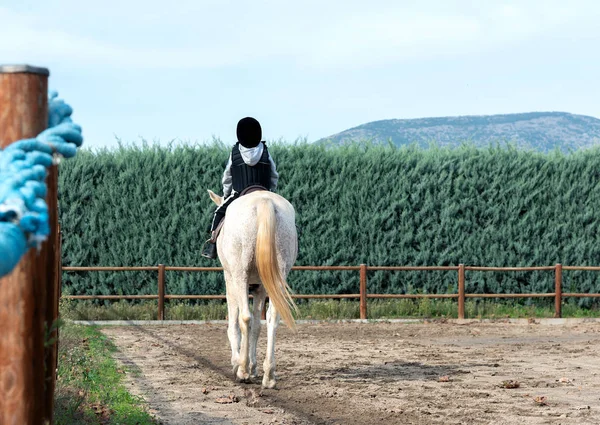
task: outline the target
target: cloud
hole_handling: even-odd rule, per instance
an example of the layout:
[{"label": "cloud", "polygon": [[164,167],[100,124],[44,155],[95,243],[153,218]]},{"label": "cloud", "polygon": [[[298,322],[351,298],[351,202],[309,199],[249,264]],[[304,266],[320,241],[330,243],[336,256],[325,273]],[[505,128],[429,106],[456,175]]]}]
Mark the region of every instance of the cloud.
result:
[{"label": "cloud", "polygon": [[157,49],[151,44],[138,43],[134,45],[128,44],[126,40],[122,43],[104,41],[101,36],[92,37],[85,34],[64,30],[61,25],[54,29],[49,25],[39,25],[39,17],[16,14],[6,9],[0,9],[0,56],[6,62],[32,62],[59,61],[97,66],[132,68],[177,68],[182,67],[201,68],[236,64],[240,58],[233,61],[229,60],[226,54],[216,46],[212,48],[208,46],[180,48],[178,47]]},{"label": "cloud", "polygon": [[368,2],[353,0],[344,2],[305,0],[301,2],[271,1],[243,2],[207,0],[201,1],[179,1],[176,8],[162,2],[110,1],[97,5],[87,2],[63,1],[59,9],[38,9],[34,12],[0,7],[0,56],[6,62],[36,62],[61,61],[77,66],[89,66],[146,69],[190,68],[199,69],[254,65],[269,62],[312,68],[344,69],[377,66],[405,61],[430,59],[475,53],[552,34],[577,33],[594,27],[600,14],[600,5],[595,2],[570,0],[568,7],[557,1],[508,1],[483,4],[475,8],[465,1],[444,2],[431,0],[419,3],[391,1]]}]

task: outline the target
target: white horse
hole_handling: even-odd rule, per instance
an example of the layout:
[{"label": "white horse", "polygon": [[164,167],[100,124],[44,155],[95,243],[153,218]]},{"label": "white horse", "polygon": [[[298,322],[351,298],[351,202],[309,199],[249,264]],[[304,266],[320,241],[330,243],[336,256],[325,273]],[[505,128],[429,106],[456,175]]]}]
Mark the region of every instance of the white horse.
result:
[{"label": "white horse", "polygon": [[[231,362],[235,377],[242,382],[248,382],[257,376],[256,348],[261,326],[261,314],[265,304],[265,298],[269,296],[269,305],[267,313],[267,348],[263,368],[262,388],[274,388],[276,384],[275,367],[275,345],[276,331],[280,317],[290,329],[295,329],[295,322],[291,309],[296,310],[286,278],[297,257],[297,233],[295,225],[295,209],[284,197],[268,191],[256,191],[240,197],[228,206],[223,226],[217,240],[217,252],[224,271],[229,322],[228,335],[232,351]],[[221,205],[223,198],[208,190],[210,197],[217,205]],[[249,309],[249,293],[253,294],[253,312]]]}]

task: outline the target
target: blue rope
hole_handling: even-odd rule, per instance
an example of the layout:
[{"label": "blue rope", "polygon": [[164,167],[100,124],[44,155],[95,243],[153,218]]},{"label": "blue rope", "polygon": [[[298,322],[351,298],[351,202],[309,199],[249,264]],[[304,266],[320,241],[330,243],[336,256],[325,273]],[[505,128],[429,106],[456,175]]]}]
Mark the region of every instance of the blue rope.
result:
[{"label": "blue rope", "polygon": [[83,141],[81,127],[71,120],[72,108],[59,98],[57,92],[50,92],[49,97],[49,111],[48,128],[35,138],[16,141],[0,152],[0,277],[11,272],[28,249],[35,247],[39,249],[50,233],[48,207],[45,201],[47,190],[45,182],[48,167],[59,163],[61,158],[73,158]]}]

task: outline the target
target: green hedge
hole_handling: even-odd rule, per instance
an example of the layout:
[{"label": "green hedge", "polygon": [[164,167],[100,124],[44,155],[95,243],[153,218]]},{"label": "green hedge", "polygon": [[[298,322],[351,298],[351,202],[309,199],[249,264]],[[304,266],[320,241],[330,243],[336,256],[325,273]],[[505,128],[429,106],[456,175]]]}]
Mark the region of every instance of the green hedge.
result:
[{"label": "green hedge", "polygon": [[[301,231],[298,265],[447,265],[523,266],[540,265],[598,265],[600,261],[599,211],[600,199],[600,150],[544,154],[497,147],[479,149],[466,145],[456,149],[378,146],[359,144],[334,148],[298,143],[269,146],[280,172],[280,191],[296,208]],[[221,193],[220,181],[230,146],[218,142],[205,146],[163,147],[146,145],[96,151],[82,151],[75,160],[65,161],[60,168],[60,216],[63,238],[63,262],[65,266],[127,266],[142,265],[215,266],[219,263],[199,256],[214,208],[206,189]],[[156,294],[156,272],[106,272],[70,273],[64,273],[65,294]],[[441,292],[456,291],[456,272],[374,272],[369,274],[369,291],[375,293]],[[553,292],[552,272],[507,273],[467,272],[468,292]],[[302,272],[292,272],[289,283],[297,293],[357,293],[358,272]],[[224,282],[220,273],[167,273],[168,292],[178,294],[224,294]],[[564,277],[565,291],[600,292],[600,279],[595,272],[566,272]]]}]

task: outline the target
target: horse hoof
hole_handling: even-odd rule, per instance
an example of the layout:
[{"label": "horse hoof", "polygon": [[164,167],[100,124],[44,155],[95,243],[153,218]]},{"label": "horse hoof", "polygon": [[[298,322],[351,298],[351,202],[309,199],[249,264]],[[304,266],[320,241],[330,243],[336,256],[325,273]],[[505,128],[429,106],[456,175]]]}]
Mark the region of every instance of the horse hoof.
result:
[{"label": "horse hoof", "polygon": [[237,378],[238,382],[245,383],[250,383],[251,381],[250,374],[248,373],[240,373],[238,369]]},{"label": "horse hoof", "polygon": [[236,365],[232,367],[232,372],[234,377],[237,377],[237,372],[239,368],[239,367],[240,366]]},{"label": "horse hoof", "polygon": [[275,379],[263,379],[262,386],[262,388],[268,389],[272,389],[276,388],[276,383]]}]

